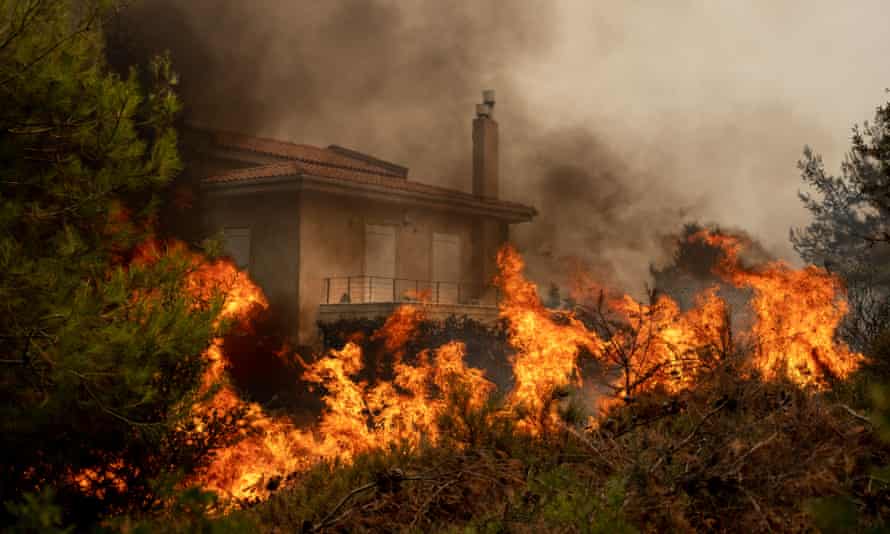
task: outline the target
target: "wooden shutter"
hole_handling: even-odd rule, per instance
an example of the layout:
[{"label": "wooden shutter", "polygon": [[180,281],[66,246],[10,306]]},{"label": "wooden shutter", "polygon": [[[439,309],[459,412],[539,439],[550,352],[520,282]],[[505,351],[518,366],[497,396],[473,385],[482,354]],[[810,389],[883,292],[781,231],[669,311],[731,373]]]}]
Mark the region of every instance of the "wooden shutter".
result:
[{"label": "wooden shutter", "polygon": [[374,225],[368,224],[365,231],[365,260],[364,301],[369,302],[388,302],[393,300],[393,286],[396,273],[396,230],[394,226],[384,225]]}]

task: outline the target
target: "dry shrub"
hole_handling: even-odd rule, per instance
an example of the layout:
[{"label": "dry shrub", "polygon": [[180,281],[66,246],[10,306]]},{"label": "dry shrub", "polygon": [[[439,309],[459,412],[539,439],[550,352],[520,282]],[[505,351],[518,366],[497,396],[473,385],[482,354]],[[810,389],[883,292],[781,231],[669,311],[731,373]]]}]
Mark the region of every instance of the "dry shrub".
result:
[{"label": "dry shrub", "polygon": [[[432,447],[378,452],[361,456],[350,466],[324,465],[309,473],[296,487],[282,492],[254,510],[266,530],[284,532],[403,532],[630,532],[630,524],[645,532],[811,532],[816,529],[809,505],[813,499],[848,495],[859,509],[860,528],[877,525],[890,513],[890,490],[874,473],[874,467],[890,464],[890,449],[878,437],[870,421],[829,394],[803,390],[790,383],[739,378],[735,372],[723,368],[700,381],[698,388],[675,395],[654,392],[636,397],[631,404],[615,408],[596,430],[580,428],[574,416],[557,431],[535,439],[517,433],[510,422],[454,409],[462,431]],[[488,414],[499,413],[497,404],[485,407]]]},{"label": "dry shrub", "polygon": [[396,451],[365,456],[351,466],[335,470],[330,466],[323,466],[310,475],[303,485],[292,492],[276,496],[257,510],[266,528],[273,532],[293,532],[295,527],[307,532],[396,532],[405,530],[428,531],[448,524],[465,523],[491,513],[493,502],[509,503],[526,481],[522,462],[502,452],[477,448],[461,452],[454,449],[436,448],[406,455]]},{"label": "dry shrub", "polygon": [[871,467],[887,464],[888,448],[879,441],[869,422],[845,405],[834,402],[828,396],[799,389],[791,383],[739,379],[729,373],[717,373],[695,390],[673,398],[651,395],[613,413],[611,422],[588,436],[589,447],[598,451],[594,459],[606,472],[618,472],[628,477],[626,512],[638,526],[650,531],[722,531],[743,532],[766,531],[790,532],[813,531],[813,519],[807,512],[807,501],[817,498],[853,494],[872,515],[863,519],[873,522],[890,510],[886,485],[870,477]]},{"label": "dry shrub", "polygon": [[374,452],[357,457],[352,465],[323,464],[307,474],[293,487],[282,491],[252,511],[267,531],[342,532],[630,532],[631,525],[645,532],[811,532],[816,530],[816,514],[810,504],[816,499],[841,496],[859,509],[851,529],[881,525],[890,512],[890,487],[873,469],[890,464],[890,447],[880,439],[869,418],[840,401],[842,393],[807,390],[785,381],[766,382],[737,370],[743,358],[730,361],[700,377],[695,388],[672,395],[655,388],[612,409],[608,416],[585,429],[575,402],[584,396],[556,399],[562,421],[551,431],[533,438],[518,431],[503,402],[493,401],[476,411],[455,397],[442,421],[443,437],[435,446]]}]

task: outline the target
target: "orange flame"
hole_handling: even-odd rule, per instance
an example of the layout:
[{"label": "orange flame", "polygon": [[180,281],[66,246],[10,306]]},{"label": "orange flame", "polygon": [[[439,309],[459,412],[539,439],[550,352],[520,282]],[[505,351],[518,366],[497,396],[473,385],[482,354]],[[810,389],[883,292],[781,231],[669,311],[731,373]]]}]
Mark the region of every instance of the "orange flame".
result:
[{"label": "orange flame", "polygon": [[696,307],[686,312],[681,312],[676,302],[663,294],[652,305],[645,305],[638,303],[628,296],[610,302],[610,307],[630,327],[613,333],[597,357],[624,370],[623,376],[614,382],[615,389],[626,395],[660,388],[672,393],[693,386],[696,375],[705,363],[705,351],[710,358],[718,358],[725,345],[723,337],[726,330],[726,314],[725,303],[716,295],[716,288],[711,288],[696,297]]},{"label": "orange flame", "polygon": [[581,347],[594,351],[600,350],[602,344],[599,338],[571,315],[566,317],[566,324],[556,324],[552,315],[542,304],[534,284],[526,280],[522,274],[524,263],[517,250],[507,245],[499,253],[497,258],[500,272],[496,280],[504,295],[500,304],[500,315],[509,322],[509,341],[516,350],[512,360],[515,385],[509,396],[510,404],[515,407],[522,406],[531,413],[521,421],[520,427],[533,434],[537,434],[557,416],[551,411],[553,396],[560,388],[573,383],[581,383],[576,361]]},{"label": "orange flame", "polygon": [[406,345],[416,333],[418,327],[424,316],[421,309],[413,305],[402,305],[397,308],[386,320],[383,326],[373,335],[374,339],[384,339],[384,349],[398,361],[402,358]]},{"label": "orange flame", "polygon": [[[535,436],[556,421],[554,397],[567,385],[582,385],[577,360],[582,348],[604,365],[613,390],[621,397],[659,387],[673,393],[691,385],[701,362],[699,351],[704,347],[721,347],[725,308],[713,289],[699,296],[697,308],[683,314],[673,299],[663,296],[650,305],[640,304],[629,296],[604,298],[606,310],[592,310],[602,318],[600,331],[582,322],[573,313],[557,314],[542,305],[535,286],[522,276],[523,261],[513,247],[505,247],[498,256],[500,274],[497,280],[504,294],[500,309],[510,328],[510,343],[516,351],[512,360],[515,385],[509,397],[512,406],[530,411],[519,426]],[[586,287],[577,287],[574,293],[582,295],[596,294]],[[614,319],[619,319],[627,328],[612,328]],[[582,284],[584,277],[575,277]]]},{"label": "orange flame", "polygon": [[[693,308],[683,313],[675,301],[662,294],[650,304],[641,304],[629,296],[608,299],[599,291],[601,303],[590,310],[597,325],[591,326],[580,321],[574,313],[558,315],[542,306],[535,286],[522,276],[523,262],[514,248],[507,246],[499,254],[500,275],[497,280],[505,296],[501,305],[501,315],[510,326],[510,342],[516,351],[512,361],[516,386],[509,397],[513,405],[530,408],[534,417],[524,420],[525,429],[535,435],[555,417],[546,412],[556,391],[569,384],[580,384],[577,359],[583,347],[612,374],[611,386],[620,396],[660,388],[670,393],[694,386],[697,374],[733,350],[728,309],[714,286],[698,295]],[[732,236],[703,232],[693,237],[721,249],[722,257],[714,272],[729,283],[754,291],[750,305],[756,319],[749,335],[757,347],[750,366],[768,381],[784,376],[802,386],[827,387],[830,377],[845,378],[857,368],[863,358],[835,339],[835,332],[847,309],[841,283],[826,271],[812,266],[798,270],[778,261],[746,269],[739,258],[747,243]],[[576,287],[574,293],[588,296],[598,292]]]},{"label": "orange flame", "polygon": [[846,345],[835,340],[835,333],[847,310],[843,286],[839,278],[816,266],[796,270],[782,262],[776,261],[752,268],[743,267],[739,256],[745,244],[741,239],[731,236],[700,233],[691,237],[720,248],[724,254],[714,272],[737,286],[754,289],[754,296],[750,304],[757,316],[752,331],[757,346],[753,365],[767,380],[784,376],[801,385],[826,386],[829,378],[845,378],[857,369],[863,359],[863,355],[850,351]]},{"label": "orange flame", "polygon": [[391,381],[382,381],[372,386],[352,379],[362,368],[360,348],[350,342],[341,351],[334,351],[311,366],[304,375],[304,379],[322,385],[327,392],[323,398],[326,408],[318,424],[319,438],[313,443],[315,451],[323,451],[321,456],[342,458],[348,460],[358,453],[397,444],[419,445],[423,441],[434,442],[440,437],[436,422],[448,407],[447,400],[459,391],[469,392],[471,406],[479,407],[494,386],[484,378],[483,371],[466,367],[463,361],[465,347],[461,343],[451,342],[435,350],[432,356],[428,350],[419,354],[415,365],[402,362],[395,364],[395,378]]},{"label": "orange flame", "polygon": [[[333,350],[307,367],[302,379],[322,387],[325,407],[314,429],[300,429],[284,418],[273,418],[264,413],[260,405],[250,404],[248,419],[251,427],[260,433],[248,435],[232,446],[217,452],[215,460],[198,474],[194,481],[227,497],[238,499],[264,498],[271,492],[269,481],[304,471],[321,460],[337,458],[347,462],[361,452],[402,444],[414,446],[439,439],[438,420],[448,410],[450,398],[467,391],[469,407],[480,407],[494,387],[481,370],[468,368],[463,361],[465,348],[461,343],[451,342],[432,352],[424,350],[413,364],[399,361],[394,364],[394,380],[368,384],[356,378],[363,368],[362,351],[355,343],[347,343],[342,350]],[[421,317],[417,309],[406,307],[397,312],[374,336],[384,339],[388,350],[400,355]],[[232,389],[224,388],[211,404],[212,409],[234,409],[240,400]],[[219,347],[215,344],[209,349],[210,357],[223,356]]]},{"label": "orange flame", "polygon": [[[416,307],[402,306],[373,337],[383,339],[386,351],[394,355],[393,378],[369,383],[358,378],[364,366],[361,348],[352,342],[307,365],[302,379],[323,389],[324,409],[313,428],[299,429],[286,418],[270,417],[259,405],[249,404],[249,426],[260,431],[217,453],[216,460],[195,478],[205,487],[234,498],[263,498],[270,493],[269,480],[301,472],[320,460],[337,458],[347,462],[362,452],[403,444],[414,446],[444,438],[439,423],[459,397],[471,407],[481,407],[494,388],[482,371],[465,366],[463,345],[453,341],[433,350],[425,350],[412,359],[405,358],[405,344],[412,338],[423,315]],[[692,310],[682,311],[675,301],[663,295],[644,305],[627,296],[605,299],[606,329],[585,324],[574,312],[547,311],[539,299],[536,286],[523,277],[523,260],[509,245],[498,254],[500,273],[496,280],[504,293],[499,312],[509,325],[514,381],[503,416],[516,417],[520,430],[538,436],[557,423],[556,401],[566,386],[581,385],[578,358],[584,352],[612,371],[607,379],[618,396],[660,388],[670,393],[694,386],[700,371],[729,351],[727,308],[716,287],[700,293]],[[862,358],[832,339],[846,308],[838,281],[815,267],[797,270],[776,262],[754,269],[742,268],[739,258],[744,242],[721,235],[699,235],[725,252],[716,272],[730,283],[754,290],[751,305],[756,317],[750,335],[759,341],[752,365],[767,380],[786,374],[798,384],[824,387],[828,376],[846,377]],[[247,323],[256,309],[266,305],[259,288],[229,264],[204,264],[196,270],[195,292],[223,281],[230,282],[223,317]],[[225,387],[206,409],[229,410],[244,403],[233,389]],[[210,383],[223,377],[225,358],[221,344],[214,341],[207,354],[214,363]]]}]

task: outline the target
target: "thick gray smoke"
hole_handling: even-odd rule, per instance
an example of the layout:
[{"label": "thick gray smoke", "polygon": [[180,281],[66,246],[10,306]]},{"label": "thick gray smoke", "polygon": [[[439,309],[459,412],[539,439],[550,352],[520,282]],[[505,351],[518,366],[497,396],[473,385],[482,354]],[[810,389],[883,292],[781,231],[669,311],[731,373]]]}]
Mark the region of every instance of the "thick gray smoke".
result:
[{"label": "thick gray smoke", "polygon": [[890,81],[890,64],[883,61],[890,39],[881,22],[890,18],[888,4],[875,0],[840,12],[836,3],[808,3],[805,11],[774,7],[773,2],[735,3],[616,3],[527,1],[401,2],[382,0],[307,1],[135,0],[113,27],[109,51],[118,63],[141,62],[151,54],[170,48],[179,73],[189,118],[205,125],[319,145],[338,143],[411,167],[411,179],[466,189],[470,186],[470,122],[480,89],[493,88],[498,92],[496,116],[501,125],[502,197],[535,204],[542,213],[536,222],[516,229],[514,237],[526,251],[536,278],[543,283],[557,278],[562,259],[575,256],[591,266],[604,280],[634,289],[647,278],[649,262],[663,259],[662,236],[678,232],[684,220],[698,220],[746,228],[777,256],[791,258],[787,227],[807,222],[795,196],[800,184],[795,164],[804,143],[811,143],[834,168],[848,143],[848,125],[867,118]]},{"label": "thick gray smoke", "polygon": [[391,2],[375,0],[348,0],[335,2],[207,0],[141,0],[124,12],[114,37],[116,50],[129,61],[169,49],[182,76],[182,91],[190,119],[215,127],[321,145],[339,144],[410,166],[412,179],[463,188],[470,187],[470,121],[481,90],[490,86],[502,91],[515,110],[522,108],[520,97],[509,78],[517,57],[541,57],[552,37],[554,22],[546,1],[511,3],[488,1],[455,5],[451,2]]}]

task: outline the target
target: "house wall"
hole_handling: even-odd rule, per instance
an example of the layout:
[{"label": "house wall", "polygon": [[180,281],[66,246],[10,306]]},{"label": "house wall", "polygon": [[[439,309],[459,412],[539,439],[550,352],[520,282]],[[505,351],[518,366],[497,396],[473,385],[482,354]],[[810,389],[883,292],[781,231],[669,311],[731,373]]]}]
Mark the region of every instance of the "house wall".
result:
[{"label": "house wall", "polygon": [[300,201],[301,222],[300,226],[299,305],[299,343],[312,343],[316,338],[319,306],[325,299],[325,277],[362,276],[364,266],[364,240],[366,224],[396,226],[396,278],[430,280],[432,271],[432,241],[434,232],[459,235],[461,251],[460,257],[462,281],[479,283],[483,281],[480,269],[480,250],[473,218],[457,214],[413,207],[402,203],[389,203],[303,190]]},{"label": "house wall", "polygon": [[483,280],[492,281],[498,272],[496,258],[500,247],[509,240],[509,226],[505,223],[494,219],[478,218],[474,224],[474,236],[477,267]]},{"label": "house wall", "polygon": [[494,255],[498,246],[507,239],[507,223],[415,207],[408,204],[383,202],[311,191],[266,193],[210,194],[202,198],[204,235],[214,235],[228,228],[249,228],[251,237],[249,274],[262,288],[270,303],[270,316],[274,324],[299,344],[313,344],[317,339],[318,308],[325,300],[325,277],[363,276],[364,272],[365,225],[392,225],[396,231],[396,278],[427,281],[432,279],[432,248],[434,232],[459,236],[461,281],[482,285],[490,281],[494,273]]},{"label": "house wall", "polygon": [[211,194],[203,197],[203,229],[205,235],[215,235],[226,228],[250,228],[250,258],[249,273],[252,279],[260,285],[269,301],[272,324],[288,334],[295,335],[298,327],[298,278],[300,226],[299,209],[299,192],[288,192],[241,194]]}]

